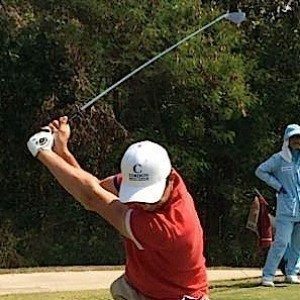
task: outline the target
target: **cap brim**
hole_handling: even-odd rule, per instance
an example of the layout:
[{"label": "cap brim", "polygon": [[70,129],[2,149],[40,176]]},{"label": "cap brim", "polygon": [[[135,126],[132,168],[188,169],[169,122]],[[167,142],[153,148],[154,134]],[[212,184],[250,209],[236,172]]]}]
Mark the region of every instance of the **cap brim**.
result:
[{"label": "cap brim", "polygon": [[120,202],[125,203],[135,202],[152,204],[158,202],[161,198],[164,192],[166,185],[166,180],[163,180],[148,186],[142,187],[138,187],[134,185],[126,183],[122,183],[120,187],[119,198]]},{"label": "cap brim", "polygon": [[296,130],[291,130],[293,131],[289,132],[288,137],[289,138],[296,135],[300,135],[300,130],[298,129],[294,129]]}]

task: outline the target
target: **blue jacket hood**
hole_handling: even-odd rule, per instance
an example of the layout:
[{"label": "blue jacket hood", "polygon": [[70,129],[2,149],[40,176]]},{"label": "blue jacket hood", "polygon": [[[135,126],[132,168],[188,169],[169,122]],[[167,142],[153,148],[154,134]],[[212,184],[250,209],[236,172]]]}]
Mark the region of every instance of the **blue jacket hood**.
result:
[{"label": "blue jacket hood", "polygon": [[300,135],[300,126],[297,124],[290,124],[286,127],[284,135],[284,139],[281,152],[280,153],[280,154],[284,160],[288,162],[292,162],[292,154],[289,148],[289,138],[294,135]]}]

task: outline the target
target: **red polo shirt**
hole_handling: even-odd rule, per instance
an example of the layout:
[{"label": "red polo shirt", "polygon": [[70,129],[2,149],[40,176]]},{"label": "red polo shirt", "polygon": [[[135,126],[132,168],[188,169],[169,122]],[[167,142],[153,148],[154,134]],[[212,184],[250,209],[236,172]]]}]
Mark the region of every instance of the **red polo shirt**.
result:
[{"label": "red polo shirt", "polygon": [[152,299],[179,300],[186,296],[197,298],[208,293],[208,287],[205,263],[205,259],[203,255],[203,235],[201,225],[195,209],[193,200],[187,190],[183,181],[177,172],[173,171],[175,175],[174,188],[170,198],[163,207],[156,211],[152,212],[137,208],[133,208],[128,211],[126,218],[127,230],[131,233],[132,239],[125,239],[126,259],[127,257],[125,275],[129,283],[136,289],[144,295]]}]

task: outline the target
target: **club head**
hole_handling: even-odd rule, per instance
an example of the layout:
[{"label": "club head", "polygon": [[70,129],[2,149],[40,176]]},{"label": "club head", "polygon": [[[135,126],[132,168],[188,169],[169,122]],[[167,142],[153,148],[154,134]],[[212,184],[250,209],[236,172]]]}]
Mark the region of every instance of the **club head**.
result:
[{"label": "club head", "polygon": [[283,9],[282,11],[285,13],[292,10],[292,7],[290,5],[286,5]]},{"label": "club head", "polygon": [[282,10],[284,13],[289,12],[287,11],[292,11],[292,8],[293,0],[289,0],[289,1]]},{"label": "club head", "polygon": [[246,14],[240,10],[237,12],[230,12],[230,13],[228,12],[225,17],[228,20],[238,25],[239,25],[244,21],[246,20]]}]

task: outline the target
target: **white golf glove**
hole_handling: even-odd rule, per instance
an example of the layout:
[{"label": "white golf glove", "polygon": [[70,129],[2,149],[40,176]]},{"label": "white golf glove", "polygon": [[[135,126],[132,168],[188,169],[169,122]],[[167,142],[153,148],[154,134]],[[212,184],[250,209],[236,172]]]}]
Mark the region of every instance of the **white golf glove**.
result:
[{"label": "white golf glove", "polygon": [[54,138],[51,130],[49,126],[45,126],[47,127],[43,127],[41,131],[35,134],[28,140],[27,145],[28,148],[31,153],[34,157],[36,157],[39,151],[42,150],[51,150],[53,146],[54,142]]}]

